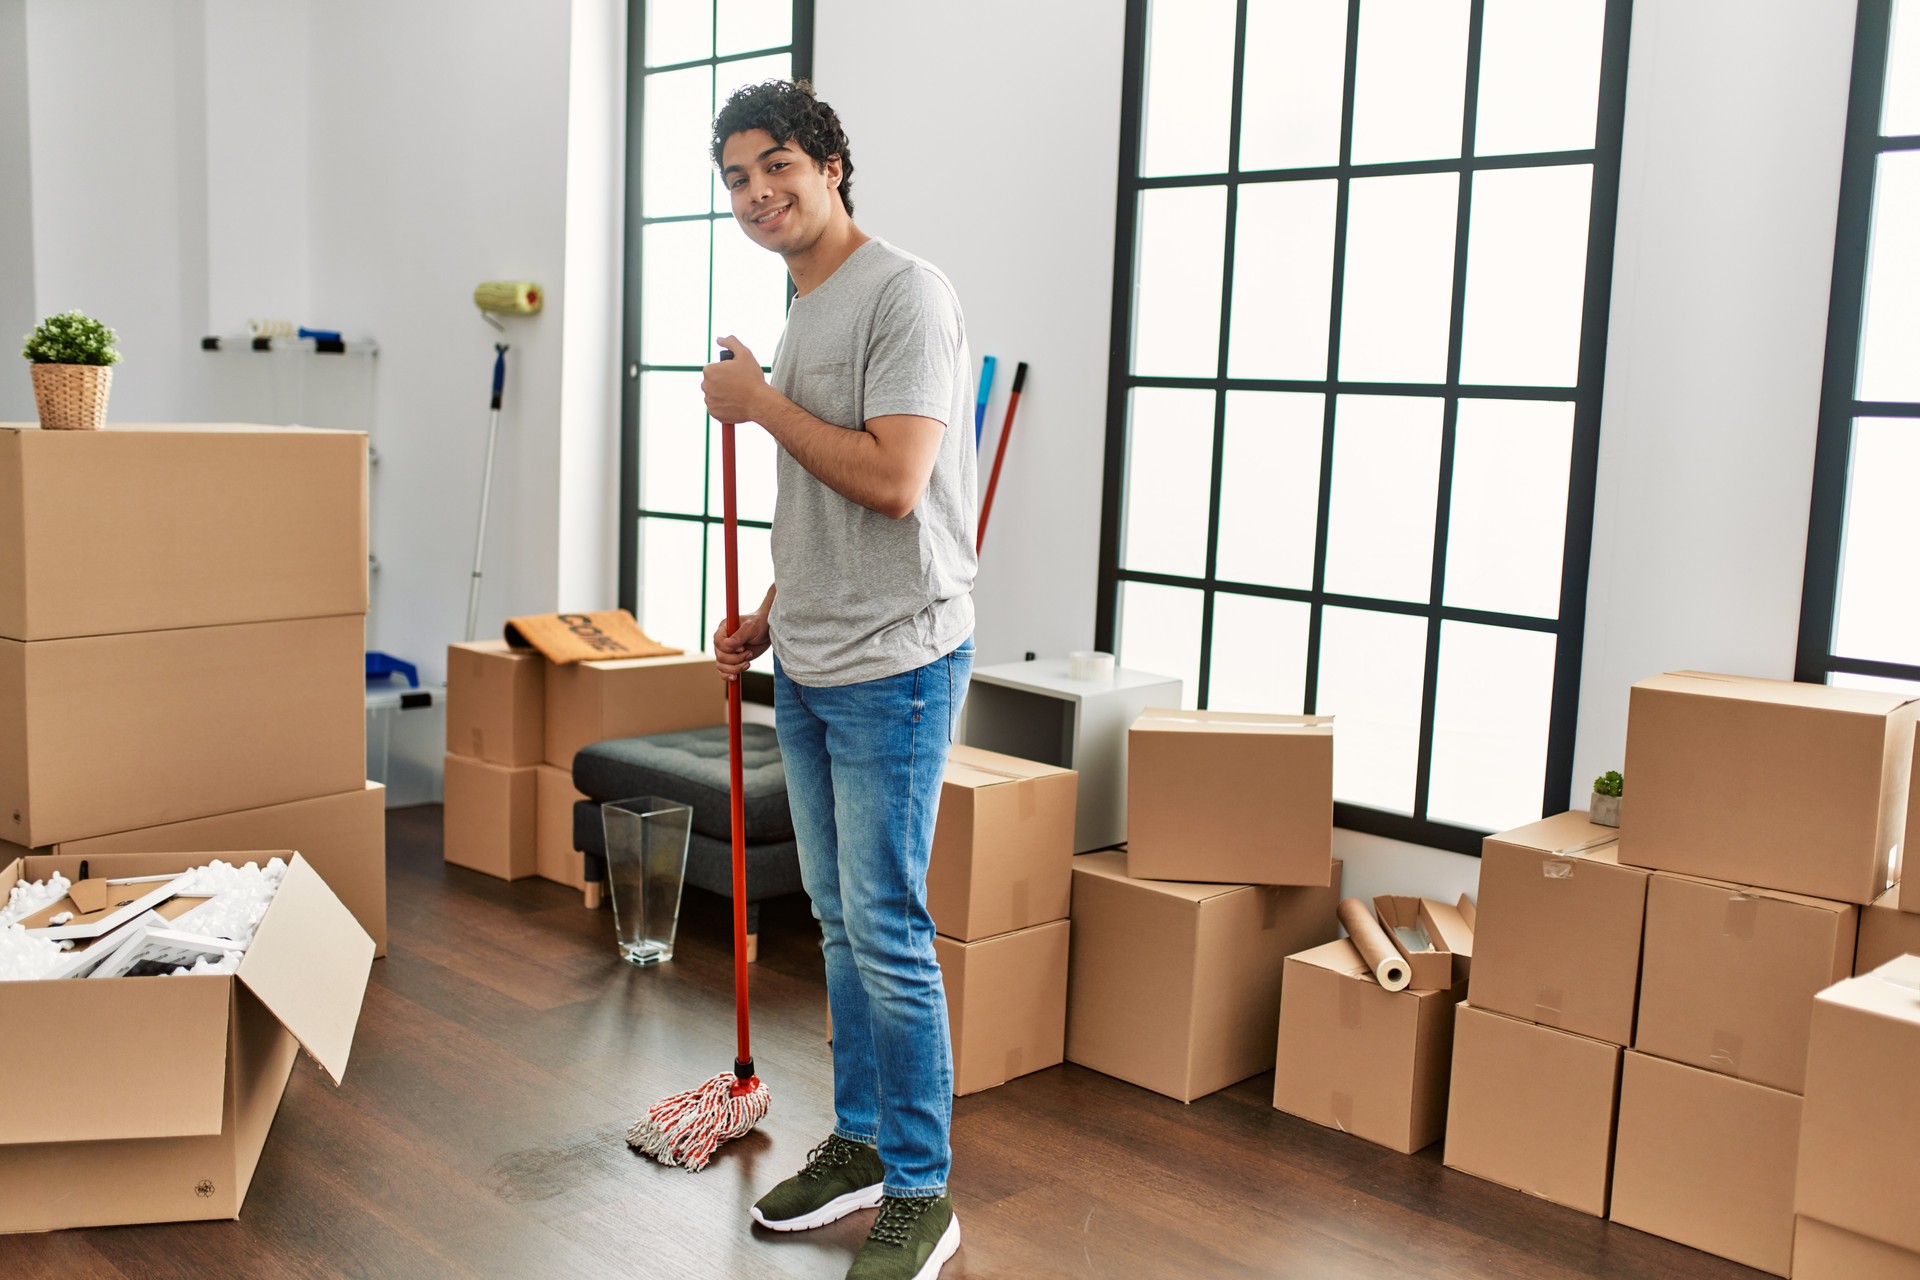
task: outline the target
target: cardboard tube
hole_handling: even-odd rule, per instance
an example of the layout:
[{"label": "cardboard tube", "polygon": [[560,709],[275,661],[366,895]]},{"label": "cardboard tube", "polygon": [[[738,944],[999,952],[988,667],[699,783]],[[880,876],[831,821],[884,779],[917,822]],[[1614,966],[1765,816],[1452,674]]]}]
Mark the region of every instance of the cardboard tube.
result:
[{"label": "cardboard tube", "polygon": [[1410,967],[1394,946],[1373,914],[1362,900],[1348,897],[1339,903],[1338,916],[1354,945],[1383,988],[1389,991],[1401,991],[1409,985],[1411,974]]}]

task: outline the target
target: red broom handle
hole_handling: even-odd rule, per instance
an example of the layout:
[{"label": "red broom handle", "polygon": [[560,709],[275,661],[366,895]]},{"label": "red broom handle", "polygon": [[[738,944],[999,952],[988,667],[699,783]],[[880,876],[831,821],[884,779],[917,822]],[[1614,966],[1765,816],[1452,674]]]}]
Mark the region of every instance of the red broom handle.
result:
[{"label": "red broom handle", "polygon": [[1018,363],[1007,407],[1004,423],[996,448],[995,457],[979,520],[976,544],[976,555],[984,544],[984,537],[1016,410],[1021,395],[1027,364],[1023,361]]},{"label": "red broom handle", "polygon": [[[748,985],[746,938],[745,820],[742,733],[741,676],[728,681],[732,871],[735,938],[735,976],[737,1033],[736,1092],[742,1092],[755,1075],[749,1040]],[[735,424],[721,423],[724,573],[727,635],[731,636],[739,628],[739,601],[735,451]],[[733,351],[725,350],[719,359],[733,359]]]}]

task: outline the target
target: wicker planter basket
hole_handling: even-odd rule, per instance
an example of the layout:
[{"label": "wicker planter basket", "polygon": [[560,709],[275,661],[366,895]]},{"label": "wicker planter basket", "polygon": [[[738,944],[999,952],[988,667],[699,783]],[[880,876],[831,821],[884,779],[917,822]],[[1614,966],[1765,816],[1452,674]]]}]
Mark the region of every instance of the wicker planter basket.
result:
[{"label": "wicker planter basket", "polygon": [[104,425],[112,374],[112,366],[33,363],[31,370],[40,423],[44,429],[97,430]]}]

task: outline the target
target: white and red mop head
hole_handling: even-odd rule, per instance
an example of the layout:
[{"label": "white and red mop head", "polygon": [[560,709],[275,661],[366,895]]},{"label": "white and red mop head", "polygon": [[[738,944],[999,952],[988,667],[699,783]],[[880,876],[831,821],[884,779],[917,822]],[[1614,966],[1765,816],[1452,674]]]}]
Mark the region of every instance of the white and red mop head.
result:
[{"label": "white and red mop head", "polygon": [[628,1145],[664,1164],[698,1172],[705,1167],[719,1144],[747,1134],[770,1109],[770,1093],[765,1084],[751,1074],[744,1079],[725,1071],[694,1090],[665,1098],[648,1109],[646,1116],[629,1128]]}]

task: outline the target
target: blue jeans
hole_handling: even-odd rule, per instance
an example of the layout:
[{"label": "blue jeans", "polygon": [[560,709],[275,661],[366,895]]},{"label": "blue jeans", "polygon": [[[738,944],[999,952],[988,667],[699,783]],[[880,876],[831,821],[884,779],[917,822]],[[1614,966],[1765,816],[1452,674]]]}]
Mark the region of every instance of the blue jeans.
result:
[{"label": "blue jeans", "polygon": [[776,660],[776,720],[804,883],[820,926],[832,1023],[836,1130],[844,1138],[876,1145],[885,1170],[885,1194],[903,1197],[942,1194],[949,1171],[953,1073],[947,1005],[933,943],[935,928],[926,906],[926,877],[947,756],[971,676],[973,647],[970,639],[946,656],[901,675],[840,687],[806,687],[788,679]]}]

